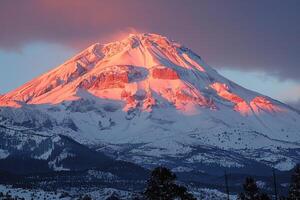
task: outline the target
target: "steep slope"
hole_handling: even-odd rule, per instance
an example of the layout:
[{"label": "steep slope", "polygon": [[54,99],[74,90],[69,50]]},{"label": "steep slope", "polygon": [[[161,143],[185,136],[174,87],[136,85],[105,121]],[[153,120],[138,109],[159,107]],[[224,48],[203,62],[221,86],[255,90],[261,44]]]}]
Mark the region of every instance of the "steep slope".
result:
[{"label": "steep slope", "polygon": [[54,136],[58,134],[66,135],[83,144],[89,145],[98,150],[121,159],[137,162],[146,166],[161,163],[168,164],[173,167],[185,167],[200,170],[200,165],[217,166],[241,168],[246,167],[251,160],[263,165],[274,166],[282,170],[291,168],[299,160],[300,128],[300,115],[298,111],[268,97],[246,89],[238,85],[222,76],[209,66],[196,54],[189,49],[178,43],[156,34],[133,34],[123,40],[103,45],[97,44],[93,45],[57,68],[0,97],[0,120],[3,125],[25,127],[33,129],[38,134]]},{"label": "steep slope", "polygon": [[[10,172],[16,174],[22,174],[46,172],[59,171],[84,171],[90,169],[95,169],[101,173],[111,173],[120,178],[125,178],[129,179],[138,177],[143,178],[148,174],[148,171],[134,164],[127,162],[114,160],[100,152],[97,152],[75,141],[68,137],[62,135],[50,136],[40,135],[29,129],[17,129],[4,126],[0,126],[0,144],[1,148],[0,153],[0,170]],[[136,174],[132,176],[133,172]]]}]

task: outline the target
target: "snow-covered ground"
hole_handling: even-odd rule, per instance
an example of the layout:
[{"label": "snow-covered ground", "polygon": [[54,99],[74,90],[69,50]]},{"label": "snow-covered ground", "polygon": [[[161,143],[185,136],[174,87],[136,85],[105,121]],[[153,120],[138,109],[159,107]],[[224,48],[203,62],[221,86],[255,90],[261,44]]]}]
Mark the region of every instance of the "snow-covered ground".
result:
[{"label": "snow-covered ground", "polygon": [[[204,188],[202,189],[197,189],[192,192],[195,197],[200,200],[222,200],[227,199],[227,194],[225,194],[217,190],[213,189]],[[235,200],[237,199],[237,195],[231,195],[229,196],[231,200]]]},{"label": "snow-covered ground", "polygon": [[[104,200],[111,196],[115,196],[123,200],[128,200],[133,199],[136,195],[134,193],[122,190],[113,189],[113,188],[92,189],[86,192],[79,191],[75,189],[71,191],[67,191],[51,192],[40,190],[34,189],[30,189],[14,188],[10,186],[4,185],[0,185],[0,192],[5,196],[9,195],[11,197],[16,198],[19,200],[23,199],[26,200],[33,200],[31,199],[38,200],[74,200],[80,197],[88,196],[95,200]],[[227,195],[217,190],[209,189],[206,188],[202,189],[195,189],[191,188],[191,192],[197,199],[206,200],[219,200],[226,199]],[[230,195],[230,199],[236,200],[236,195]],[[0,195],[0,200],[3,198]]]},{"label": "snow-covered ground", "polygon": [[[64,192],[47,192],[42,190],[30,189],[14,188],[10,186],[4,185],[0,185],[0,194],[1,192],[4,196],[8,197],[8,195],[14,198],[17,198],[18,200],[23,198],[26,200],[33,200],[31,199],[38,200],[46,200],[44,199],[51,200],[59,200],[57,199],[66,200],[70,200],[73,198],[69,197],[64,197]],[[1,200],[1,196],[0,198]]]}]

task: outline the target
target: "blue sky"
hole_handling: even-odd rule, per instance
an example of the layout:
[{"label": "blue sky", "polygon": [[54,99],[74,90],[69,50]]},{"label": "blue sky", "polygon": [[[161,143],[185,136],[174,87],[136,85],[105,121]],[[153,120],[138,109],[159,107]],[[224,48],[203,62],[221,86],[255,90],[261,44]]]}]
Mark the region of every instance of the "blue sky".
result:
[{"label": "blue sky", "polygon": [[28,81],[63,63],[67,59],[74,55],[76,51],[70,48],[63,46],[55,44],[38,43],[34,43],[25,46],[20,49],[12,51],[2,50],[0,48],[0,81],[1,79],[0,92],[2,94],[14,89]]},{"label": "blue sky", "polygon": [[[232,80],[244,87],[268,96],[281,101],[289,103],[297,102],[300,98],[300,86],[298,82],[293,80],[286,79],[281,81],[278,77],[270,76],[266,72],[258,71],[244,71],[228,69],[219,69],[219,73]],[[295,93],[291,92],[295,90]]]}]

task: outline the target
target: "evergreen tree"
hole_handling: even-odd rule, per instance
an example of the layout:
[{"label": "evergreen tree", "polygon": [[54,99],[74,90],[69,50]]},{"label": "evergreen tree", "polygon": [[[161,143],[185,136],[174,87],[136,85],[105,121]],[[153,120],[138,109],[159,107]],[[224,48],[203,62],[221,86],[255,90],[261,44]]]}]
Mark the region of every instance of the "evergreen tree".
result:
[{"label": "evergreen tree", "polygon": [[244,193],[242,193],[239,195],[239,199],[244,200],[255,200],[259,198],[259,190],[256,184],[256,183],[253,178],[249,177],[248,176],[245,180],[245,183],[243,185]]},{"label": "evergreen tree", "polygon": [[260,200],[271,200],[269,196],[267,194],[263,193],[260,195]]},{"label": "evergreen tree", "polygon": [[239,195],[238,199],[241,200],[270,200],[270,199],[267,194],[261,193],[260,192],[254,179],[250,177],[247,177],[244,184],[243,185],[244,192],[240,194]]},{"label": "evergreen tree", "polygon": [[112,194],[110,197],[106,198],[106,200],[120,200],[116,195]]},{"label": "evergreen tree", "polygon": [[156,167],[152,172],[146,189],[144,193],[145,198],[148,200],[170,200],[179,199],[177,198],[184,200],[195,200],[195,199],[191,194],[187,192],[187,190],[184,186],[180,186],[175,183],[176,179],[176,175],[170,171],[170,170],[164,167]]},{"label": "evergreen tree", "polygon": [[92,198],[90,196],[86,195],[83,197],[79,199],[86,200],[92,200]]},{"label": "evergreen tree", "polygon": [[225,172],[225,177],[224,175],[225,181],[225,185],[227,197],[227,200],[230,200],[229,188],[228,183],[228,176],[226,170]]},{"label": "evergreen tree", "polygon": [[291,178],[290,188],[289,189],[288,200],[300,200],[300,164],[298,164],[295,168]]}]

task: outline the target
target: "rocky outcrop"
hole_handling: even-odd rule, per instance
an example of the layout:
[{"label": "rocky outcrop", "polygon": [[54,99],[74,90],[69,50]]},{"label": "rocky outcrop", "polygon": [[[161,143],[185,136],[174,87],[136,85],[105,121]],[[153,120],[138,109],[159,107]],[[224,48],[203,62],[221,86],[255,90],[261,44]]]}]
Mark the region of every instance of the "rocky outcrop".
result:
[{"label": "rocky outcrop", "polygon": [[98,89],[103,90],[101,89],[116,88],[124,88],[126,83],[129,83],[128,72],[122,72],[120,73],[102,73],[95,78],[87,79],[86,79],[79,84],[80,89],[81,88],[90,89]]},{"label": "rocky outcrop", "polygon": [[282,111],[282,109],[275,105],[265,97],[261,96],[256,96],[250,103],[250,104],[253,109],[255,113],[258,113],[262,111],[273,112],[278,112]]},{"label": "rocky outcrop", "polygon": [[101,89],[114,88],[124,88],[126,83],[129,83],[128,73],[126,72],[122,72],[124,73],[118,73],[100,74],[100,75],[95,82],[93,86],[95,88]]},{"label": "rocky outcrop", "polygon": [[216,91],[219,96],[235,104],[234,109],[235,111],[239,112],[244,115],[245,115],[251,112],[250,106],[248,104],[245,100],[236,94],[232,93],[229,88],[225,83],[216,82],[210,85],[210,87]]},{"label": "rocky outcrop", "polygon": [[179,79],[179,77],[178,73],[174,70],[170,68],[155,68],[153,69],[152,70],[152,77],[156,79],[161,79],[174,80]]}]

